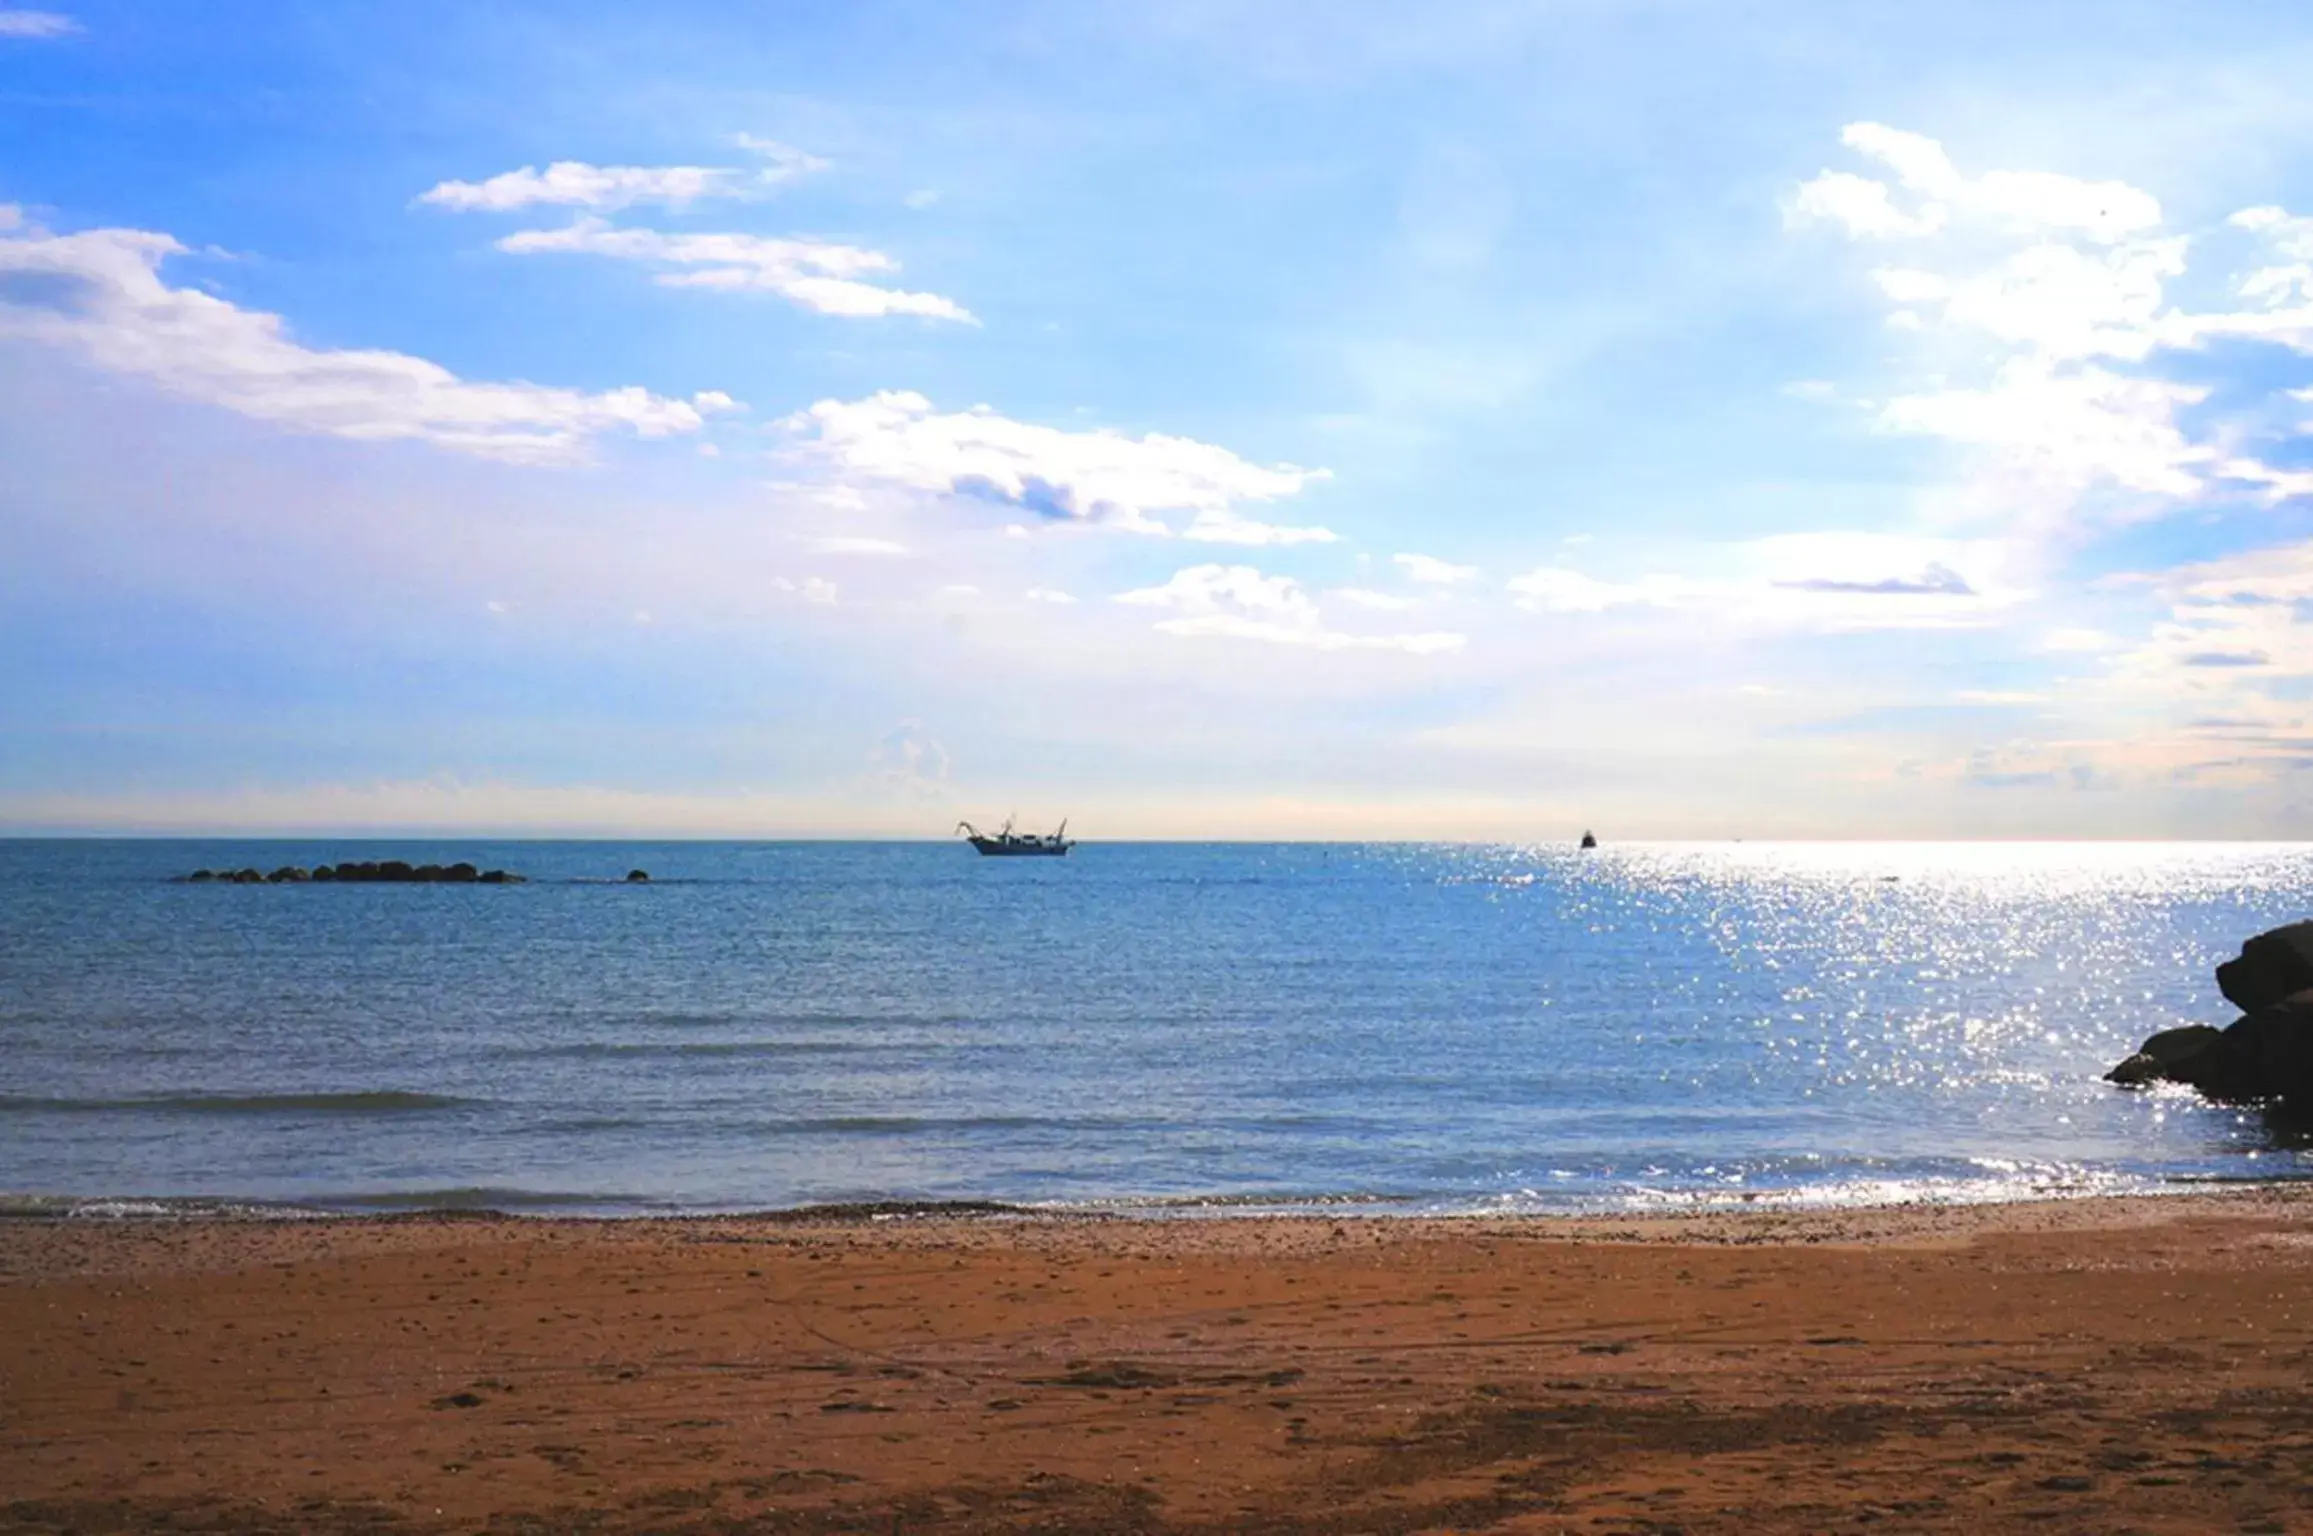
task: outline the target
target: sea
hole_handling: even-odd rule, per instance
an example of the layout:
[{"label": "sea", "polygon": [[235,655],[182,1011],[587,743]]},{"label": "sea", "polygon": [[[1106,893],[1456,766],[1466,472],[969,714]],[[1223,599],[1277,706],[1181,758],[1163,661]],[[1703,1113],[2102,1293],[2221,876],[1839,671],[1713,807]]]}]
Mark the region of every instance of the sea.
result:
[{"label": "sea", "polygon": [[[2179,1091],[2120,1092],[2100,1075],[2158,1028],[2231,1021],[2211,971],[2254,932],[2313,915],[2313,845],[2004,843],[1320,844],[1081,843],[1067,858],[982,859],[960,842],[236,841],[0,840],[0,1212],[83,1218],[462,1209],[618,1215],[970,1202],[1153,1215],[1543,1213],[2088,1196],[2296,1178],[2313,1169],[2301,1132]],[[390,858],[507,867],[522,885],[185,884],[188,871]]]}]

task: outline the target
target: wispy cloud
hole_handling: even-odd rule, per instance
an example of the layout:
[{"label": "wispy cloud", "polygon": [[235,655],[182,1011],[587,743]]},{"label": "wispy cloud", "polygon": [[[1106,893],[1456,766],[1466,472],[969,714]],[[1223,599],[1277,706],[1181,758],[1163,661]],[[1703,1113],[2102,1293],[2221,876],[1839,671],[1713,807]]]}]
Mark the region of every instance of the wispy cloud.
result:
[{"label": "wispy cloud", "polygon": [[[1257,545],[1332,542],[1329,529],[1270,525],[1244,516],[1239,507],[1293,496],[1326,473],[1287,464],[1259,466],[1218,445],[1155,433],[1136,437],[1105,429],[1070,430],[1009,419],[983,404],[960,412],[940,412],[921,394],[889,390],[858,401],[822,400],[784,423],[809,453],[837,475],[1016,507],[1054,521],[1098,525],[1200,541]],[[1164,519],[1182,514],[1188,519],[1177,529]]]},{"label": "wispy cloud", "polygon": [[1172,635],[1232,638],[1322,650],[1396,650],[1420,655],[1461,650],[1467,637],[1454,633],[1368,635],[1346,632],[1327,626],[1315,600],[1293,578],[1267,575],[1249,566],[1209,564],[1182,569],[1162,585],[1117,594],[1116,602],[1165,610],[1173,615],[1157,622],[1156,629]]},{"label": "wispy cloud", "polygon": [[1945,566],[1931,562],[1916,576],[1861,579],[1825,577],[1810,577],[1778,581],[1774,585],[1790,590],[1892,596],[1941,595],[1974,596],[1974,589],[1965,578]]},{"label": "wispy cloud", "polygon": [[689,165],[663,166],[600,166],[575,160],[553,162],[542,171],[529,165],[476,182],[447,179],[418,196],[419,203],[458,211],[505,212],[536,206],[569,206],[604,213],[643,204],[681,207],[703,199],[738,199],[759,196],[782,184],[826,167],[826,162],[787,145],[741,133],[735,142],[769,162],[755,170]]},{"label": "wispy cloud", "polygon": [[310,348],[293,340],[280,316],[246,309],[197,289],[171,286],[161,275],[163,262],[188,250],[167,234],[129,229],[103,229],[57,236],[1,218],[0,332],[58,347],[107,372],[144,379],[170,392],[293,429],[361,441],[414,440],[468,453],[521,462],[566,462],[583,458],[596,438],[618,430],[649,437],[698,431],[707,413],[734,405],[727,396],[709,393],[691,401],[661,397],[637,386],[596,393],[531,384],[466,381],[432,361],[387,350]]},{"label": "wispy cloud", "polygon": [[899,271],[899,263],[887,254],[855,246],[798,239],[727,233],[671,233],[641,228],[620,228],[590,216],[562,229],[515,232],[496,242],[498,249],[512,254],[584,253],[661,268],[657,281],[666,286],[770,292],[819,313],[855,317],[910,315],[977,325],[971,312],[945,296],[884,287],[864,279]]},{"label": "wispy cloud", "polygon": [[701,198],[741,196],[746,189],[738,173],[728,169],[692,166],[639,167],[599,166],[566,160],[549,165],[543,172],[530,165],[477,182],[446,180],[418,196],[421,203],[461,211],[504,212],[545,204],[607,211],[648,203],[682,206]]},{"label": "wispy cloud", "polygon": [[840,591],[836,583],[816,576],[797,579],[780,576],[772,578],[769,584],[776,591],[797,595],[806,602],[823,606],[834,606],[839,601]]},{"label": "wispy cloud", "polygon": [[1543,566],[1511,578],[1505,585],[1518,606],[1535,611],[1562,614],[1598,613],[1624,606],[1673,606],[1700,590],[1696,584],[1672,576],[1655,575],[1628,582],[1607,581],[1564,567]]},{"label": "wispy cloud", "polygon": [[1418,553],[1399,553],[1392,556],[1392,561],[1404,571],[1408,579],[1418,583],[1432,585],[1453,585],[1474,579],[1480,572],[1475,566],[1453,564],[1444,560]]},{"label": "wispy cloud", "polygon": [[829,554],[880,557],[901,557],[911,553],[907,545],[896,541],[882,538],[855,536],[829,536],[813,540],[813,547],[820,552]]},{"label": "wispy cloud", "polygon": [[83,31],[81,25],[69,15],[50,11],[12,8],[0,10],[0,38],[35,40],[55,39]]},{"label": "wispy cloud", "polygon": [[734,135],[732,142],[765,162],[756,172],[758,183],[775,184],[826,170],[830,162],[786,143],[742,131]]},{"label": "wispy cloud", "polygon": [[2004,573],[2009,553],[2000,543],[1848,531],[1784,534],[1693,552],[1703,569],[1679,574],[1654,573],[1625,580],[1605,579],[1561,565],[1543,566],[1513,578],[1505,585],[1517,606],[1532,611],[1565,615],[1599,614],[1616,609],[1679,609],[1754,628],[1841,630],[1939,628],[1980,624],[2025,596]]},{"label": "wispy cloud", "polygon": [[1410,610],[1416,606],[1416,600],[1410,597],[1361,588],[1347,587],[1335,589],[1330,595],[1359,606],[1380,611],[1394,612]]},{"label": "wispy cloud", "polygon": [[2159,226],[2162,215],[2157,199],[2138,189],[2116,181],[2093,182],[2048,172],[1995,170],[1972,178],[1962,174],[1938,141],[1926,136],[1869,122],[1856,122],[1841,131],[1844,145],[1887,168],[1914,201],[1910,209],[1899,208],[1889,184],[1829,169],[1800,188],[1794,206],[1799,216],[1836,220],[1857,238],[1888,239],[1932,235],[1957,219],[1983,220],[2029,233],[2054,230],[2075,232],[2108,244]]}]

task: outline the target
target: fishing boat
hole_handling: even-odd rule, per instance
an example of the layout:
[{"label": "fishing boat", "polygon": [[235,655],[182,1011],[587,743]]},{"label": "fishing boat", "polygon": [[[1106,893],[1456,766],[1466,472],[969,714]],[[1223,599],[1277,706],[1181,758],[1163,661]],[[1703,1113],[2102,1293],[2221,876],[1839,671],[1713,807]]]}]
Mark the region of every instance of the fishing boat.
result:
[{"label": "fishing boat", "polygon": [[1067,823],[1064,819],[1057,831],[1047,834],[1016,832],[1009,817],[1003,827],[992,835],[980,833],[969,821],[958,822],[958,830],[964,834],[971,845],[981,856],[1064,856],[1075,843],[1065,837]]}]

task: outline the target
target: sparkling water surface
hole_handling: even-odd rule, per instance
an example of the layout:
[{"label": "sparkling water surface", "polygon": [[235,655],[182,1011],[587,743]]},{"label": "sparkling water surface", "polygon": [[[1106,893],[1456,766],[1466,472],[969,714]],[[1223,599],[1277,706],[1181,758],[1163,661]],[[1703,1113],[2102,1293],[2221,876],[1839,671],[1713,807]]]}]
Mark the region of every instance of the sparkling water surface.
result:
[{"label": "sparkling water surface", "polygon": [[[2227,844],[1682,844],[1570,846],[1085,844],[1065,859],[982,860],[958,844],[0,840],[0,1187],[16,1208],[135,1212],[144,1200],[270,1201],[343,1209],[460,1205],[634,1213],[888,1199],[976,1199],[1208,1211],[1325,1205],[1399,1212],[1980,1198],[2301,1175],[2308,1155],[2258,1114],[2109,1088],[2099,1075],[2155,1028],[2231,1020],[2210,971],[2260,928],[2313,915],[2313,846]],[[501,865],[532,877],[520,887],[171,884],[190,869],[383,858]]]}]

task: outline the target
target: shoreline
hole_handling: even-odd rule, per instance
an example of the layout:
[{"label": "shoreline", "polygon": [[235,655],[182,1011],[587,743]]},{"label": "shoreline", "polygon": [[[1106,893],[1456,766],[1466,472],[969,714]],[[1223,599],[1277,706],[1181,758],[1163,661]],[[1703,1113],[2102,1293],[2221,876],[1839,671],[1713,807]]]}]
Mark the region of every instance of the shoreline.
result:
[{"label": "shoreline", "polygon": [[1236,1217],[1214,1220],[849,1212],[608,1219],[407,1212],[304,1221],[5,1221],[0,1235],[0,1530],[805,1532],[1212,1531],[1905,1530],[2288,1530],[2313,1516],[2313,1190],[2286,1185],[1981,1204],[1550,1217]]},{"label": "shoreline", "polygon": [[1456,1207],[1413,1196],[1343,1195],[1298,1197],[1200,1196],[1113,1197],[1070,1202],[971,1197],[937,1198],[881,1197],[772,1206],[639,1207],[598,1201],[592,1196],[494,1189],[394,1192],[329,1199],[260,1198],[225,1195],[63,1195],[0,1191],[0,1223],[354,1223],[432,1218],[615,1223],[752,1222],[807,1224],[870,1221],[1007,1220],[1021,1222],[1287,1222],[1291,1221],[1577,1223],[1848,1214],[2197,1198],[2313,1185],[2313,1173],[2234,1175],[2186,1174],[2139,1183],[2068,1187],[2040,1184],[2021,1192],[1986,1182],[1983,1193],[1944,1189],[1890,1199],[1874,1191],[1855,1199],[1829,1198],[1805,1188],[1718,1193],[1668,1192],[1637,1197],[1573,1197],[1556,1207]]}]

